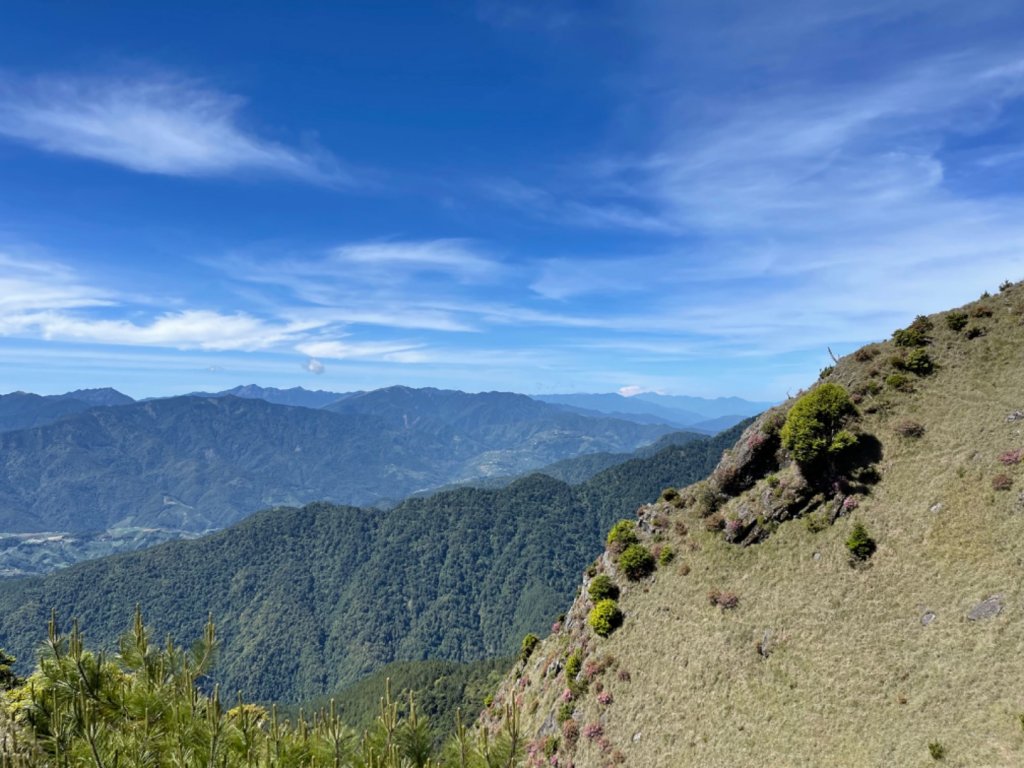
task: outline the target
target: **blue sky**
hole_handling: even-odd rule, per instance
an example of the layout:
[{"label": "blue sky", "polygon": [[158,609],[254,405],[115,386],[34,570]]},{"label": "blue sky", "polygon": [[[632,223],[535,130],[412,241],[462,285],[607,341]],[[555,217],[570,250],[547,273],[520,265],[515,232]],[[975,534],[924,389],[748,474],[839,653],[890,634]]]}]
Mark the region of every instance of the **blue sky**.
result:
[{"label": "blue sky", "polygon": [[535,393],[650,389],[668,393],[776,399],[809,383],[830,358],[887,335],[917,314],[959,305],[1024,273],[1024,5],[1000,0],[973,2],[504,2],[274,3],[6,3],[0,9],[0,388],[50,392],[109,384],[137,397],[230,387],[240,383],[348,390],[396,384]]}]

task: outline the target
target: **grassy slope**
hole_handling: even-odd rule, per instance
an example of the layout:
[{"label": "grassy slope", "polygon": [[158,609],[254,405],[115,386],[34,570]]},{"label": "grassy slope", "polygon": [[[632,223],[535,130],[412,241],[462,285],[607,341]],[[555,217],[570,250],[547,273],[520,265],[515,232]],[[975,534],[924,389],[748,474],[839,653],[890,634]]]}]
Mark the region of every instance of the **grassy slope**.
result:
[{"label": "grassy slope", "polygon": [[[585,642],[588,660],[615,657],[614,667],[597,678],[614,697],[606,707],[595,701],[595,685],[581,698],[576,714],[579,724],[601,723],[607,748],[582,735],[574,758],[577,768],[608,764],[615,756],[637,766],[923,766],[935,764],[927,745],[938,741],[947,751],[942,764],[964,766],[1024,765],[1024,730],[1017,714],[1024,712],[1024,465],[1005,468],[996,459],[1002,451],[1024,447],[1024,421],[1007,422],[1008,413],[1024,408],[1024,286],[1018,285],[983,302],[995,315],[971,320],[989,334],[971,341],[950,331],[938,315],[929,352],[942,367],[934,376],[916,381],[916,393],[884,393],[864,401],[862,427],[883,442],[882,479],[853,515],[816,534],[798,520],[785,523],[764,543],[744,548],[727,543],[689,510],[672,512],[689,526],[689,536],[668,535],[681,556],[651,579],[627,589],[620,601],[626,624],[604,641],[576,626],[591,605],[578,598],[565,631],[548,639],[527,666],[524,707],[531,732],[544,734],[543,721],[556,711],[565,678],[541,671]],[[875,367],[881,380],[891,368],[885,362],[895,349],[887,342],[870,363],[844,357],[829,379],[856,388]],[[880,546],[867,569],[851,569],[844,542],[856,519],[865,524]],[[973,605],[994,594],[1002,595],[1005,607],[997,618],[972,622],[965,617]],[[710,606],[707,595],[714,588],[736,591],[741,605],[731,612]],[[928,432],[919,440],[902,439],[893,428],[906,417],[924,423]],[[1004,471],[1015,479],[1012,491],[994,492],[991,478]],[[756,650],[767,631],[772,652],[766,660]],[[920,620],[927,610],[937,615],[927,627]]]}]

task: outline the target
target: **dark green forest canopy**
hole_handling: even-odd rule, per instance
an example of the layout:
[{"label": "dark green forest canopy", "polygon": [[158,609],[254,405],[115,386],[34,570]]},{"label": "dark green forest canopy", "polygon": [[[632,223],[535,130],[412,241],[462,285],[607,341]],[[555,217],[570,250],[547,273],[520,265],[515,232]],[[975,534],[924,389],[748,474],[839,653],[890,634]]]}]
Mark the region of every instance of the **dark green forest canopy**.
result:
[{"label": "dark green forest canopy", "polygon": [[225,531],[196,540],[169,543],[149,550],[88,562],[44,577],[0,582],[0,644],[24,662],[31,661],[52,606],[65,618],[78,617],[90,643],[109,644],[123,631],[135,605],[139,603],[158,633],[180,638],[200,636],[208,611],[218,620],[223,645],[214,679],[257,700],[299,701],[334,691],[396,660],[437,659],[468,661],[513,654],[525,632],[545,633],[554,617],[567,605],[584,566],[601,550],[606,529],[614,520],[632,515],[639,504],[653,500],[665,485],[685,485],[709,474],[724,449],[734,443],[743,424],[723,434],[614,466],[576,487],[542,475],[530,475],[501,490],[463,488],[405,502],[387,512],[319,503],[262,512]]}]

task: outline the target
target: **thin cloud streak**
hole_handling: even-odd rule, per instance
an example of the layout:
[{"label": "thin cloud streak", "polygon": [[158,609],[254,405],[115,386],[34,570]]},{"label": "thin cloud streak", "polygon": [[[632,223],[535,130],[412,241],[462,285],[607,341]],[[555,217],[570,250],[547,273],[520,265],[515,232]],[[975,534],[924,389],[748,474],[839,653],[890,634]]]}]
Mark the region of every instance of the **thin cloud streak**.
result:
[{"label": "thin cloud streak", "polygon": [[189,177],[222,176],[257,173],[288,176],[312,183],[345,186],[354,181],[328,153],[302,151],[259,137],[242,127],[239,115],[244,100],[178,77],[164,76],[143,79],[55,76],[26,80],[0,76],[0,135],[47,152],[70,155],[115,165],[141,173]]}]

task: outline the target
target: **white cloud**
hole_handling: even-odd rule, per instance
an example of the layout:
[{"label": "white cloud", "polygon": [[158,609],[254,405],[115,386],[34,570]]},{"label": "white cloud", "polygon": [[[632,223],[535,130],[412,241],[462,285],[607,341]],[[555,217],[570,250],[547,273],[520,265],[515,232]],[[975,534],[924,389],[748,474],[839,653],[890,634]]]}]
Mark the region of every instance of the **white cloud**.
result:
[{"label": "white cloud", "polygon": [[331,252],[332,260],[344,265],[388,270],[386,276],[393,280],[398,277],[393,270],[429,271],[449,274],[462,279],[481,279],[493,277],[500,265],[476,251],[470,241],[459,239],[436,239],[424,241],[383,241],[348,244],[336,247]]},{"label": "white cloud", "polygon": [[308,358],[303,365],[303,368],[314,375],[320,375],[324,373],[326,369],[322,362],[314,358]]},{"label": "white cloud", "polygon": [[260,319],[243,312],[228,314],[207,310],[187,310],[161,314],[149,321],[138,323],[125,319],[86,318],[58,312],[25,313],[14,321],[25,330],[33,331],[46,340],[69,340],[100,344],[156,346],[183,349],[218,350],[250,350],[269,349],[293,338],[305,328]]},{"label": "white cloud", "polygon": [[114,295],[108,290],[88,285],[77,276],[74,271],[64,265],[37,257],[18,257],[0,252],[0,317],[10,318],[16,313],[32,310],[61,308],[65,309],[108,306],[114,302]]},{"label": "white cloud", "polygon": [[48,152],[77,156],[121,166],[137,172],[178,176],[216,176],[252,172],[286,175],[317,183],[340,184],[351,181],[325,152],[303,152],[260,137],[242,126],[239,115],[243,100],[181,78],[161,77],[146,79],[64,77],[46,77],[24,82],[9,77],[0,79],[0,134]]},{"label": "white cloud", "polygon": [[337,340],[327,340],[323,341],[309,341],[298,344],[295,348],[300,352],[310,356],[337,360],[356,359],[370,359],[391,362],[413,363],[422,361],[421,344],[396,342],[349,342]]}]

